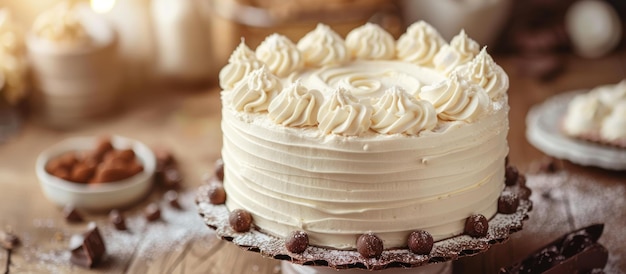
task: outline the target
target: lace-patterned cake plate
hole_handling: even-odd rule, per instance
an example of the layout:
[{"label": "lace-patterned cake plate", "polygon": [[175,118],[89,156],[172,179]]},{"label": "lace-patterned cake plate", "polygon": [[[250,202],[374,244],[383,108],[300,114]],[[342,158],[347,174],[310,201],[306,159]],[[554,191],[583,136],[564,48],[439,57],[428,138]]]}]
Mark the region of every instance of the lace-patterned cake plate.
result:
[{"label": "lace-patterned cake plate", "polygon": [[576,90],[565,93],[556,95],[537,105],[533,106],[527,115],[526,120],[527,127],[526,136],[529,142],[538,149],[548,155],[558,158],[568,160],[574,163],[587,166],[593,166],[613,170],[626,170],[626,149],[608,145],[575,138],[564,135],[561,129],[561,123],[570,101],[577,95],[588,91],[586,90]]},{"label": "lace-patterned cake plate", "polygon": [[258,252],[264,256],[276,259],[289,261],[296,264],[316,266],[325,266],[336,269],[358,269],[379,270],[398,267],[409,268],[452,261],[463,257],[470,256],[486,251],[492,246],[507,241],[512,233],[519,231],[523,228],[523,222],[528,219],[528,215],[532,208],[532,202],[529,198],[531,192],[525,183],[518,183],[512,186],[506,186],[503,192],[513,192],[521,198],[517,211],[512,214],[505,214],[497,213],[489,222],[489,230],[487,236],[479,238],[474,238],[467,235],[462,235],[435,242],[430,255],[417,255],[405,248],[385,250],[379,258],[365,258],[354,250],[339,250],[313,246],[309,246],[303,253],[298,254],[287,251],[284,239],[267,234],[253,227],[247,232],[240,233],[233,230],[229,224],[229,212],[225,204],[215,205],[210,203],[208,194],[211,184],[204,184],[197,191],[196,202],[200,215],[208,227],[214,230],[221,239],[231,242],[248,251]]}]

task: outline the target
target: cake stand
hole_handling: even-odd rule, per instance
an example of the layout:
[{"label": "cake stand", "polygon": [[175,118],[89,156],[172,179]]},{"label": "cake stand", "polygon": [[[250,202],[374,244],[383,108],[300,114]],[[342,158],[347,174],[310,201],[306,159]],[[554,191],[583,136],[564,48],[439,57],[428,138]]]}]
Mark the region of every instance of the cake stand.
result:
[{"label": "cake stand", "polygon": [[529,198],[532,191],[526,186],[526,180],[519,180],[513,185],[505,186],[504,190],[515,194],[519,197],[519,205],[514,213],[510,214],[498,213],[489,220],[489,226],[487,236],[476,238],[465,235],[461,235],[435,242],[432,251],[427,255],[414,254],[406,248],[384,250],[379,258],[365,258],[354,250],[337,250],[314,246],[308,246],[303,253],[293,253],[286,250],[284,239],[264,233],[254,227],[246,232],[235,232],[229,225],[229,211],[225,204],[211,204],[209,196],[210,190],[217,184],[222,184],[220,180],[210,179],[197,190],[196,198],[199,214],[209,228],[213,229],[219,238],[233,243],[245,250],[260,253],[264,256],[284,261],[282,265],[283,273],[317,274],[334,273],[339,270],[343,273],[366,273],[361,270],[378,271],[385,274],[428,273],[450,273],[452,268],[451,262],[458,259],[487,251],[491,246],[502,243],[508,240],[511,234],[522,229],[524,221],[528,219],[528,214],[532,209],[532,203]]},{"label": "cake stand", "polygon": [[577,95],[588,91],[586,90],[575,90],[566,93],[555,95],[544,102],[531,108],[526,118],[527,129],[526,136],[529,142],[538,149],[547,154],[556,158],[565,159],[577,164],[588,166],[592,166],[615,170],[626,170],[626,149],[605,145],[595,143],[570,137],[563,134],[561,128],[561,122],[568,107],[568,103]]}]

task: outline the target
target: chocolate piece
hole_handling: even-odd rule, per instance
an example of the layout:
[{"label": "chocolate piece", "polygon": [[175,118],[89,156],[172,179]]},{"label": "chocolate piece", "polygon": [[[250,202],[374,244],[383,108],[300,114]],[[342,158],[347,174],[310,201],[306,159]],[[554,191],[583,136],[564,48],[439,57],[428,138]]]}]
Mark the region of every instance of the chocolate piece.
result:
[{"label": "chocolate piece", "polygon": [[68,169],[64,168],[60,168],[55,170],[50,174],[67,181],[71,181],[72,180],[71,176],[71,172]]},{"label": "chocolate piece", "polygon": [[126,162],[130,162],[134,160],[136,156],[134,150],[129,148],[130,149],[126,149],[118,150],[116,153],[117,158],[121,160]]},{"label": "chocolate piece", "polygon": [[570,257],[578,253],[586,248],[590,246],[594,243],[589,235],[583,234],[571,234],[567,235],[563,242],[561,249],[561,254],[566,257]]},{"label": "chocolate piece", "polygon": [[214,167],[215,172],[214,172],[216,176],[219,180],[223,182],[224,178],[224,163],[222,159],[220,157],[215,163],[215,169]]},{"label": "chocolate piece", "polygon": [[[278,260],[285,260],[295,264],[306,265],[326,265],[332,269],[356,269],[379,270],[396,267],[412,268],[452,261],[482,253],[499,244],[507,241],[513,233],[522,230],[525,222],[532,207],[532,201],[525,199],[521,199],[518,211],[514,214],[509,215],[497,214],[490,220],[490,233],[484,238],[474,238],[461,235],[437,241],[429,255],[420,255],[413,253],[407,248],[395,248],[391,250],[384,250],[380,257],[376,259],[365,258],[353,250],[341,250],[310,245],[302,254],[288,252],[284,244],[285,239],[274,236],[253,228],[244,233],[236,232],[230,228],[229,219],[229,211],[225,205],[214,205],[210,203],[208,192],[215,182],[210,182],[214,176],[209,176],[202,177],[203,183],[196,193],[195,201],[198,206],[199,214],[208,228],[214,230],[218,237],[248,251],[260,253]],[[508,190],[516,193],[528,188],[524,186],[517,186]],[[528,180],[535,180],[533,177]]]},{"label": "chocolate piece", "polygon": [[78,247],[72,247],[70,261],[75,264],[79,266],[87,268],[91,268],[100,262],[104,256],[106,252],[106,248],[103,240],[95,223],[90,223],[89,227],[87,232],[86,232],[78,237],[82,238]]},{"label": "chocolate piece", "polygon": [[512,214],[516,212],[519,205],[519,199],[517,195],[513,193],[509,192],[506,192],[501,195],[498,200],[498,212],[504,214]]},{"label": "chocolate piece", "polygon": [[19,238],[15,235],[11,233],[3,231],[0,231],[0,246],[5,249],[10,250],[11,250],[17,246],[20,242]]},{"label": "chocolate piece", "polygon": [[464,231],[469,236],[477,238],[480,237],[484,237],[487,235],[489,226],[488,220],[481,214],[472,214],[466,219]]},{"label": "chocolate piece", "polygon": [[357,240],[356,247],[357,245],[357,250],[363,257],[368,258],[379,258],[383,251],[383,244],[382,240],[372,233],[367,233],[359,236]]},{"label": "chocolate piece", "polygon": [[236,209],[230,213],[229,216],[229,223],[231,227],[232,228],[237,232],[244,232],[248,231],[251,227],[252,221],[252,217],[250,213],[242,209]]},{"label": "chocolate piece", "polygon": [[285,239],[285,246],[288,251],[294,253],[303,253],[307,248],[309,243],[309,239],[307,233],[303,231],[292,231],[289,236]]},{"label": "chocolate piece", "polygon": [[597,224],[573,231],[558,238],[534,252],[524,259],[510,266],[501,269],[499,273],[588,273],[598,269],[603,269],[608,260],[608,251],[601,245],[597,241],[601,235],[603,230],[603,224]]},{"label": "chocolate piece", "polygon": [[426,255],[430,254],[434,244],[433,236],[428,232],[424,230],[417,230],[412,232],[409,236],[407,241],[408,247],[410,251],[416,254]]},{"label": "chocolate piece", "polygon": [[517,180],[518,180],[519,172],[516,167],[512,166],[507,166],[505,172],[505,183],[507,186],[511,186],[516,184]]},{"label": "chocolate piece", "polygon": [[127,228],[125,223],[125,219],[123,215],[116,209],[114,209],[109,212],[109,219],[110,221],[114,226],[117,230],[126,230]]},{"label": "chocolate piece", "polygon": [[71,205],[67,205],[64,209],[63,211],[64,217],[68,222],[73,223],[83,222],[84,220],[81,214],[72,206]]},{"label": "chocolate piece", "polygon": [[172,207],[180,209],[181,207],[178,201],[178,192],[177,192],[174,190],[169,190],[164,194],[164,198]]},{"label": "chocolate piece", "polygon": [[161,213],[160,209],[158,205],[154,203],[150,203],[146,208],[145,207],[144,214],[147,220],[151,222],[154,221],[158,220],[160,217]]},{"label": "chocolate piece", "polygon": [[214,185],[209,189],[208,196],[209,194],[209,199],[212,204],[224,204],[226,199],[226,194],[223,186],[221,185]]},{"label": "chocolate piece", "polygon": [[130,173],[127,167],[128,166],[116,164],[113,162],[102,163],[98,169],[95,176],[91,182],[96,183],[113,182],[121,180],[128,178]]}]

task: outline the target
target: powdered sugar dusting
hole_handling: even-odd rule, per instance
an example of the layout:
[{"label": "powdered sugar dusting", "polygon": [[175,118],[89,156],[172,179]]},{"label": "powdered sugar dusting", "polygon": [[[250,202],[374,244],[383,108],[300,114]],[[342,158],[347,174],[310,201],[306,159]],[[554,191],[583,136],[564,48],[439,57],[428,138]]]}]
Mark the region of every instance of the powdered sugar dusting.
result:
[{"label": "powdered sugar dusting", "polygon": [[[604,182],[586,174],[579,175],[570,173],[565,169],[555,173],[540,173],[527,176],[529,180],[529,185],[535,192],[531,198],[536,206],[541,208],[562,205],[568,216],[566,230],[572,230],[595,223],[605,223],[604,235],[598,241],[609,250],[609,261],[605,269],[606,273],[618,273],[622,271],[619,266],[626,258],[621,258],[618,253],[610,251],[624,249],[623,231],[626,226],[626,184],[608,184]],[[545,220],[553,219],[549,211],[538,210],[533,213],[539,215],[536,219]],[[544,226],[563,225],[554,222],[542,224]],[[564,229],[546,228],[550,231],[558,231]],[[535,230],[530,226],[529,229]]]},{"label": "powdered sugar dusting", "polygon": [[491,245],[501,243],[509,239],[509,234],[521,230],[524,222],[528,217],[528,213],[532,208],[532,203],[524,193],[531,192],[526,186],[520,185],[508,186],[504,190],[517,194],[520,198],[520,206],[515,214],[497,214],[489,221],[489,230],[486,237],[478,238],[463,235],[436,242],[430,255],[420,255],[412,253],[407,248],[399,249],[385,250],[379,258],[364,258],[356,250],[336,250],[318,247],[310,246],[301,254],[290,253],[286,250],[284,240],[280,238],[266,234],[256,229],[243,233],[237,233],[228,224],[228,210],[225,205],[212,205],[208,199],[208,191],[211,186],[207,184],[200,187],[197,194],[197,201],[199,212],[208,226],[214,229],[221,238],[232,242],[240,247],[249,251],[259,252],[263,255],[281,260],[288,260],[295,264],[328,266],[336,269],[359,268],[374,270],[396,267],[416,267],[424,265],[454,260],[486,251]]}]

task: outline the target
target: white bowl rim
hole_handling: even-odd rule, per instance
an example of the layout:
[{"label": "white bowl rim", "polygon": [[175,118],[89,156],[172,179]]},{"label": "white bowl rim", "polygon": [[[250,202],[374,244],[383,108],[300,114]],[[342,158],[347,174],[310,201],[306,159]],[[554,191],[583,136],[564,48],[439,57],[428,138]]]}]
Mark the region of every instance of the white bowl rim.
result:
[{"label": "white bowl rim", "polygon": [[111,141],[115,147],[116,144],[126,144],[130,146],[143,164],[144,170],[140,173],[120,181],[102,183],[98,184],[83,184],[65,180],[48,173],[45,169],[47,162],[54,157],[70,151],[79,151],[85,149],[93,148],[93,144],[97,141],[99,137],[89,136],[83,136],[71,137],[53,145],[41,152],[37,158],[36,163],[36,173],[41,184],[46,184],[65,191],[79,194],[98,193],[104,193],[122,190],[145,182],[150,183],[149,177],[151,177],[155,171],[156,167],[156,157],[150,148],[141,142],[128,138],[117,135],[111,135]]}]

